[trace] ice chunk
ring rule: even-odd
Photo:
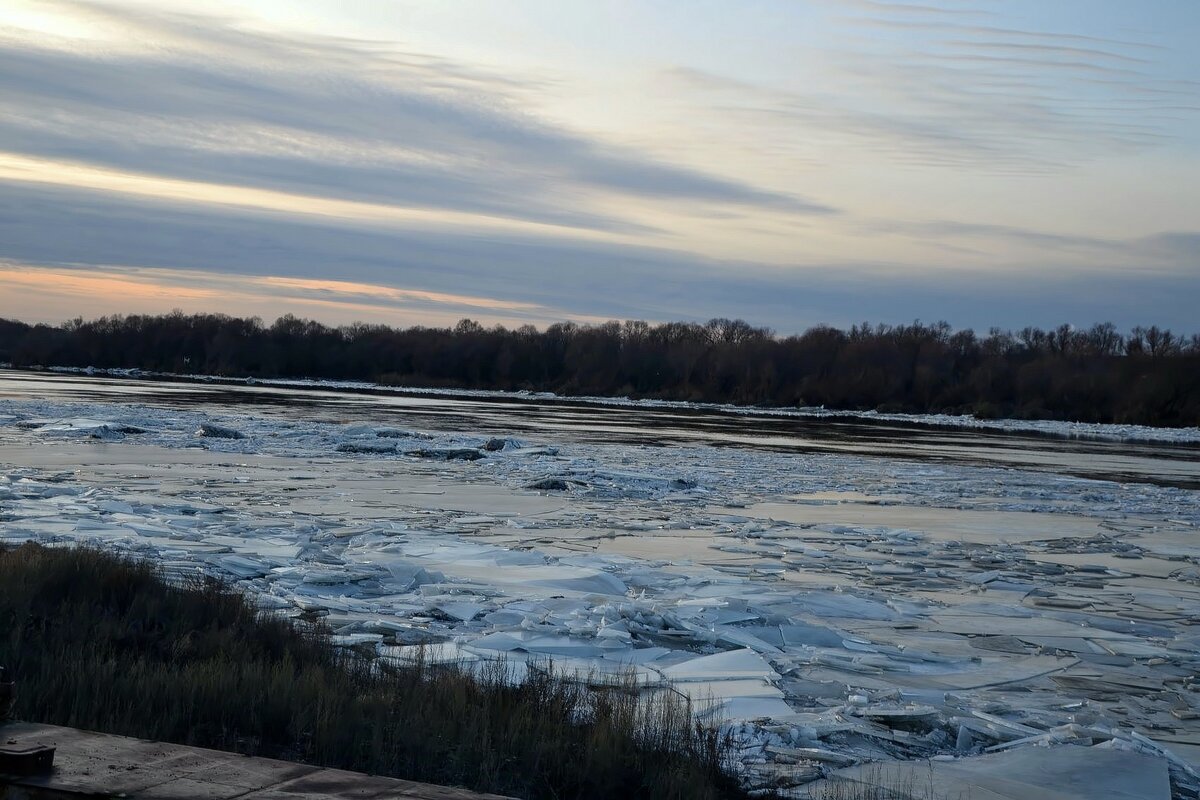
[[[514,631],[486,635],[473,640],[466,646],[471,650],[523,651],[532,654],[551,656],[560,655],[578,658],[594,658],[604,655],[604,649],[589,641],[574,637],[539,634],[525,631]]]
[[[698,711],[713,722],[722,722],[738,720],[786,720],[794,715],[794,711],[783,699],[774,697],[740,696],[727,697],[715,696],[713,700],[713,705],[706,709],[702,708]]]
[[[41,433],[78,434],[101,440],[120,440],[127,434],[137,434],[146,432],[144,428],[112,421],[87,418],[67,418],[65,419],[52,419],[32,420],[25,423],[21,423],[21,427],[31,427]]]
[[[469,622],[479,615],[486,607],[484,604],[475,602],[442,602],[434,606],[435,609],[450,617],[458,620],[462,622]]]
[[[557,478],[545,478],[528,484],[526,488],[534,490],[545,491],[569,491],[570,485],[567,481]]]
[[[845,636],[827,627],[812,624],[799,620],[794,620],[790,623],[778,627],[784,643],[789,646],[837,647],[841,647]]]
[[[336,448],[337,452],[364,454],[389,454],[396,453],[398,448],[396,444],[390,443],[371,441],[353,441],[339,443]]]
[[[386,565],[387,570],[391,575],[394,581],[394,588],[402,592],[408,591],[421,586],[445,582],[445,577],[439,573],[432,573],[417,565],[401,563],[391,563]]]
[[[246,435],[235,429],[211,423],[202,423],[194,434],[198,437],[226,439],[243,439]]]
[[[559,453],[559,447],[539,446],[525,446],[527,447],[506,448],[505,452],[511,455],[524,457],[543,456],[557,456]]]
[[[441,460],[456,460],[475,461],[485,457],[483,453],[476,449],[470,448],[420,448],[415,450],[405,451],[405,455],[414,457]]]
[[[369,633],[353,633],[349,634],[337,634],[330,637],[332,644],[339,647],[352,647],[367,644],[376,644],[382,641],[383,637],[381,634]]]
[[[523,443],[516,439],[510,438],[491,438],[483,445],[483,449],[490,452],[495,452],[505,450],[514,450],[524,447]]]
[[[268,568],[264,563],[258,560],[237,555],[219,556],[211,558],[210,562],[227,572],[239,578],[259,577],[267,574]]]
[[[377,652],[381,657],[400,661],[415,662],[419,661],[428,664],[459,664],[477,661],[481,658],[479,654],[464,649],[454,642],[439,642],[423,645],[393,646],[383,646],[377,647]]]
[[[762,656],[750,649],[746,648],[690,659],[662,670],[665,676],[676,681],[706,681],[722,679],[737,679],[758,678],[770,680],[778,679],[779,675]]]
[[[428,437],[424,434],[413,431],[404,430],[392,428],[381,428],[374,430],[374,435],[379,438],[401,439],[406,438],[423,439]]]

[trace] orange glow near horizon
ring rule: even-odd
[[[447,303],[478,308],[520,311],[535,311],[542,308],[536,304],[417,290],[402,289],[363,283],[322,279],[306,279],[271,276],[263,278],[248,278],[248,282],[257,283],[269,287],[327,292],[333,294],[370,295],[395,301],[422,301],[436,303]]]
[[[23,267],[0,266],[0,285],[7,293],[23,290],[39,293],[69,297],[108,298],[119,298],[133,302],[170,299],[183,300],[218,300],[221,294],[210,289],[158,283],[133,276],[81,270],[57,270]]]
[[[145,268],[90,268],[48,267],[0,262],[0,317],[55,323],[80,316],[90,318],[108,314],[165,313],[177,308],[192,313],[221,313],[243,316],[280,316],[287,313],[307,314],[334,324],[362,321],[399,325],[420,324],[449,325],[468,315],[490,324],[517,325],[558,321],[568,316],[535,304],[352,282],[272,276],[239,276],[198,271]],[[604,321],[600,318],[569,315],[573,319],[582,322]],[[29,318],[29,309],[39,309],[37,318]]]

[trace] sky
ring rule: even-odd
[[[47,322],[117,313],[216,312],[273,319],[285,312],[333,323],[450,325],[464,316],[489,324],[738,318],[788,334],[822,323],[946,321],[959,328],[1158,324],[1193,333],[1200,323],[1200,3],[1193,0],[726,0],[478,0],[239,0],[235,2],[0,0],[0,317]]]

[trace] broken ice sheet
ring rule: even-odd
[[[785,720],[792,716],[794,710],[784,701],[784,693],[773,683],[781,677],[762,656],[750,649],[741,649],[711,655],[695,657],[661,668],[661,674],[673,683],[677,691],[688,697],[702,716],[718,721],[754,719],[768,719]]]
[[[1136,752],[1067,745],[1059,748],[1032,747],[966,759],[922,762],[892,762],[848,768],[836,771],[833,779],[809,788],[814,797],[836,796],[838,782],[889,790],[899,787],[902,795],[916,800],[921,797],[968,797],[989,800],[1097,800],[1169,800],[1171,792],[1166,761]]]

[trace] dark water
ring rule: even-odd
[[[319,421],[374,422],[412,428],[542,437],[579,442],[620,442],[647,445],[702,444],[756,448],[793,452],[833,452],[1041,470],[1061,474],[1200,489],[1200,446],[1083,441],[1013,433],[967,431],[874,421],[810,419],[696,410],[615,407],[524,396],[464,397],[405,394],[402,390],[374,392],[84,376],[0,370],[0,399],[94,402],[221,410]]]

